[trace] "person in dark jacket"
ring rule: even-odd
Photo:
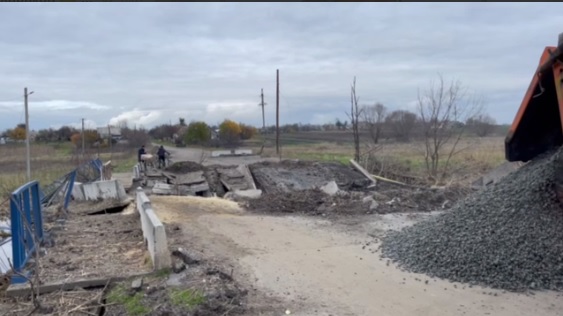
[[[166,166],[166,155],[170,153],[164,149],[165,148],[161,145],[159,148],[157,153],[159,161],[158,163],[158,167],[161,168],[161,166],[164,167]]]
[[[146,154],[145,147],[143,144],[140,149],[138,151],[138,161],[139,163],[142,162],[141,156],[145,154]]]

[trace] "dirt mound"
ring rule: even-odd
[[[177,162],[165,168],[165,172],[166,171],[174,173],[186,173],[205,170],[204,166],[195,162],[189,161],[180,161],[182,162]]]
[[[398,232],[391,232],[384,239],[382,245],[382,256],[392,259],[405,269],[410,271],[460,282],[464,282],[515,291],[534,289],[563,290],[563,212],[554,192],[555,182],[563,156],[563,149],[552,156],[541,157],[529,163],[492,186],[473,195],[457,204],[448,212]]]
[[[285,160],[280,163],[264,162],[249,165],[249,169],[254,177],[257,187],[267,193],[280,192],[286,192],[312,189],[322,186],[331,181],[335,181],[340,189],[359,191],[365,190],[371,182],[353,168],[339,163],[328,163],[301,161],[295,161]]]
[[[362,198],[352,194],[341,194],[330,196],[318,189],[310,189],[306,190],[289,192],[284,194],[271,193],[263,194],[260,198],[247,201],[243,203],[247,209],[254,212],[274,214],[286,213],[291,213],[311,215],[321,215],[325,216],[338,215],[367,214],[371,213],[369,206],[370,204],[362,201]]]

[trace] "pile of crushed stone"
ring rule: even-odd
[[[486,286],[513,291],[542,290],[563,290],[563,210],[559,204],[554,192],[555,178],[558,171],[558,159],[563,159],[563,150],[545,155],[529,163],[492,186],[474,194],[457,204],[448,212],[399,231],[389,232],[382,242],[381,247],[382,257],[390,259],[405,270],[454,281]]]
[[[370,203],[364,201],[355,194],[338,194],[331,196],[319,189],[315,188],[306,190],[296,191],[281,194],[275,193],[269,193],[263,194],[260,198],[245,201],[245,206],[248,210],[259,213],[278,214],[284,214],[292,213],[304,215],[316,215],[325,216],[361,214],[370,214],[374,212],[370,210]]]

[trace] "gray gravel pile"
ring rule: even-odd
[[[529,163],[486,190],[478,192],[457,204],[448,212],[399,231],[390,232],[385,236],[381,245],[382,256],[390,259],[405,270],[454,281],[486,286],[513,291],[540,290],[563,290],[563,211],[557,201],[553,190],[557,165],[555,161],[559,155],[563,155],[561,150],[552,155],[547,155]]]

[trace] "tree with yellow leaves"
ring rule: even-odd
[[[239,124],[229,119],[225,119],[219,126],[219,137],[223,143],[227,146],[236,146],[240,143],[241,129]]]
[[[15,140],[25,140],[26,138],[26,132],[25,125],[23,128],[21,125],[10,131],[10,138],[11,138]]]

